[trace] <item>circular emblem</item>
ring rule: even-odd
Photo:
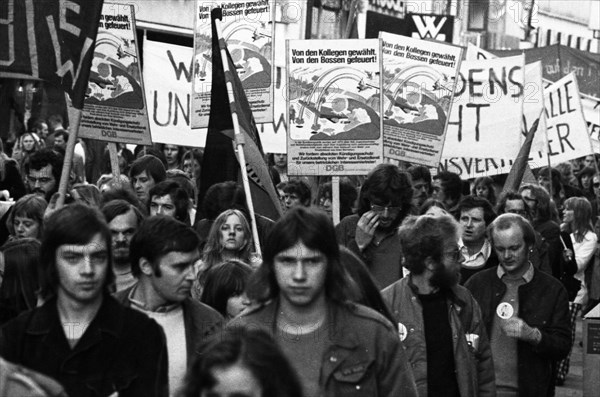
[[[398,323],[398,333],[401,341],[403,341],[406,339],[408,332],[406,326],[401,323]]]
[[[512,305],[506,302],[501,302],[498,306],[496,310],[497,315],[501,318],[504,319],[508,319],[512,317],[514,313],[514,309]]]

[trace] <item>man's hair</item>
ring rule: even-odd
[[[290,179],[287,183],[283,189],[284,193],[293,194],[297,195],[301,203],[305,206],[309,206],[311,201],[311,193],[310,186],[304,180],[300,179]]]
[[[428,168],[424,166],[420,165],[413,165],[408,168],[407,171],[410,174],[412,182],[418,180],[422,180],[428,184],[428,190],[430,189],[432,180],[431,174]]]
[[[399,236],[402,249],[403,261],[403,266],[416,275],[422,274],[425,269],[425,259],[430,258],[437,263],[441,262],[444,252],[444,243],[450,240],[457,241],[460,228],[456,220],[449,215],[437,216],[410,216],[405,219],[398,231]]]
[[[101,193],[102,201],[102,206],[106,205],[110,202],[116,200],[123,200],[133,205],[145,216],[147,216],[147,209],[145,205],[139,200],[133,191],[130,185],[119,185],[106,190]]]
[[[213,220],[224,211],[228,209],[239,209],[247,218],[249,217],[246,202],[246,197],[243,188],[233,181],[227,181],[212,185],[207,191],[202,202],[203,216],[204,217],[209,220]]]
[[[480,208],[483,210],[484,220],[487,227],[490,223],[494,220],[496,216],[492,206],[488,200],[482,197],[466,196],[459,203],[457,209],[457,215],[460,220],[461,213],[476,208]]]
[[[87,245],[98,233],[105,241],[107,246],[108,260],[108,270],[104,284],[106,292],[113,281],[112,262],[111,233],[103,216],[98,209],[82,204],[75,203],[61,208],[53,212],[45,222],[42,240],[40,255],[42,266],[41,292],[43,296],[47,297],[55,294],[59,281],[56,266],[56,250],[63,245]]]
[[[263,255],[263,263],[253,275],[248,291],[248,295],[260,302],[264,302],[277,297],[280,289],[275,276],[274,265],[275,256],[301,242],[308,248],[322,253],[327,259],[327,265],[324,288],[326,296],[335,301],[342,302],[348,300],[351,289],[348,274],[340,262],[340,252],[332,222],[324,212],[310,207],[295,206],[274,224],[267,238]]]
[[[161,197],[169,195],[174,204],[176,209],[175,214],[175,218],[180,221],[186,223],[189,217],[188,211],[190,203],[188,193],[176,182],[172,180],[166,180],[157,184],[150,189],[148,196],[149,196],[148,205],[148,211],[150,211],[151,202],[153,197]]]
[[[6,225],[11,235],[15,236],[14,223],[15,217],[25,217],[37,221],[39,225],[40,236],[43,231],[43,218],[48,204],[45,199],[35,194],[29,194],[22,197],[13,205],[6,222]]]
[[[510,213],[506,213],[497,217],[487,228],[487,234],[493,247],[494,232],[510,229],[513,225],[519,227],[523,234],[525,244],[530,248],[535,244],[535,230],[529,221],[521,215]]]
[[[141,258],[147,259],[152,266],[154,273],[157,277],[161,276],[159,265],[160,259],[164,256],[173,251],[182,252],[191,252],[199,248],[199,237],[193,229],[181,222],[171,217],[161,215],[157,215],[145,219],[138,228],[130,243],[130,263],[133,276],[139,277],[141,273],[141,269],[139,263]]]
[[[537,201],[536,212],[535,214],[531,214],[535,222],[543,222],[552,219],[552,213],[550,201],[551,201],[550,195],[548,191],[540,185],[534,184],[525,184],[520,187],[519,192],[521,195],[524,190],[530,190],[532,194]]]
[[[166,171],[165,167],[161,161],[156,157],[152,155],[146,155],[139,158],[132,163],[130,169],[129,175],[131,179],[146,171],[148,175],[152,177],[156,183],[160,183],[166,179]]]
[[[460,199],[463,189],[463,184],[461,179],[459,175],[455,173],[448,171],[442,171],[434,176],[432,180],[440,180],[443,191],[446,198],[452,201],[456,201]]]
[[[262,390],[261,396],[270,397],[302,397],[302,388],[296,372],[284,354],[274,341],[265,331],[257,329],[226,328],[213,337],[205,340],[200,347],[196,360],[187,373],[180,395],[184,397],[197,397],[212,389],[218,382],[214,377],[214,368],[224,368],[236,365],[240,365],[249,371],[256,380]]]
[[[143,222],[144,218],[143,214],[136,206],[125,200],[120,199],[116,199],[108,202],[102,208],[102,212],[108,224],[109,223],[118,216],[123,215],[129,212],[129,211],[133,211],[137,219],[137,224],[139,225]]]
[[[501,194],[498,200],[496,207],[496,215],[500,215],[506,212],[506,203],[509,201],[514,201],[519,200],[524,204],[524,208],[528,215],[527,218],[530,219],[531,217],[530,211],[528,206],[526,202],[521,194],[513,191],[506,191]]]
[[[38,171],[47,166],[50,165],[52,166],[52,174],[56,181],[57,185],[60,180],[62,170],[63,156],[59,154],[53,150],[49,149],[40,149],[39,151],[35,152],[29,157],[29,161],[25,163],[25,173],[29,174],[30,170]]]
[[[59,136],[60,136],[64,139],[65,143],[68,141],[69,135],[69,133],[64,129],[60,128],[56,130],[55,129],[54,136],[55,138]]]
[[[551,180],[553,190],[559,192],[562,188],[562,184],[569,181],[564,181],[561,173],[558,169],[551,167],[542,167],[538,173],[538,177],[542,177],[547,178]],[[553,192],[548,192],[551,194]]]
[[[380,164],[369,173],[360,191],[357,212],[360,217],[371,209],[371,200],[377,199],[392,206],[399,206],[401,209],[397,219],[399,223],[411,210],[412,206],[412,198],[413,192],[409,174],[400,170],[396,165],[390,164]]]

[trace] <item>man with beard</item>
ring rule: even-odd
[[[274,226],[265,244],[264,261],[255,274],[254,282],[247,294],[259,304],[232,321],[231,326],[265,329],[272,336],[299,374],[305,397],[372,396],[417,396],[413,375],[404,350],[390,321],[374,310],[350,301],[351,281],[342,263],[333,225],[324,212],[297,205],[289,211]]]
[[[567,292],[559,281],[534,267],[529,260],[535,240],[534,229],[524,217],[516,214],[502,214],[489,227],[488,235],[500,262],[499,266],[479,272],[470,278],[465,285],[471,292],[481,306],[483,321],[490,338],[496,377],[496,386],[499,396],[554,396],[553,363],[568,355],[571,344],[571,338]]]
[[[336,231],[338,243],[348,248],[364,260],[380,289],[387,287],[402,277],[401,254],[398,235],[396,229],[412,208],[411,204],[413,193],[409,175],[392,164],[380,164],[367,177],[359,194],[357,214],[345,217],[336,227]]]
[[[382,291],[382,296],[398,324],[399,334],[410,360],[420,397],[495,396],[494,370],[489,341],[483,325],[479,306],[468,290],[459,285],[461,264],[464,260],[458,246],[459,226],[452,217],[445,215],[437,217],[425,216],[407,218],[398,231],[404,257],[404,265],[411,273]]]
[[[139,280],[133,287],[116,293],[116,298],[126,307],[130,307],[144,313],[161,325],[167,337],[169,386],[172,396],[182,384],[187,368],[192,365],[199,346],[207,337],[217,332],[222,326],[222,316],[212,308],[191,298],[190,293],[195,276],[193,264],[201,257],[198,249],[199,237],[191,228],[169,216],[157,215],[144,220],[131,240],[130,247],[131,268],[134,276]]]
[[[102,212],[105,217],[109,227],[112,237],[113,272],[115,275],[115,284],[117,292],[133,286],[138,281],[132,274],[129,255],[131,239],[137,230],[144,217],[138,208],[124,200],[118,199],[109,202],[102,207]]]
[[[42,149],[32,154],[29,160],[25,165],[26,180],[29,188],[30,193],[34,193],[43,197],[49,202],[52,195],[58,191],[58,187],[61,175],[63,159],[61,155],[50,149]]]

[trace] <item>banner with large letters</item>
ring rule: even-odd
[[[521,145],[520,137],[525,93],[524,79],[525,77],[524,56],[475,61],[465,61],[461,64],[457,88],[453,105],[450,114],[443,153],[443,157],[472,157],[474,152],[480,157],[511,158],[516,157]]]
[[[0,5],[0,77],[43,79],[61,88],[70,95],[74,106],[78,109],[82,109],[93,51],[103,0],[40,1],[26,0],[1,0]]]

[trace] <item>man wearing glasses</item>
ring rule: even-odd
[[[410,274],[382,291],[382,295],[397,323],[400,337],[407,352],[420,396],[496,396],[495,379],[490,345],[483,323],[479,306],[469,291],[458,284],[464,259],[458,245],[460,235],[458,223],[450,215],[437,216],[407,217],[398,232],[404,255],[404,267],[410,270]]]
[[[42,196],[48,201],[55,192],[57,192],[61,174],[63,159],[61,155],[50,149],[43,149],[32,154],[29,161],[25,165],[25,172],[27,176],[27,184],[30,192]]]
[[[404,218],[410,213],[413,193],[409,175],[393,164],[380,164],[367,177],[359,194],[357,214],[345,217],[336,228],[336,234],[339,243],[345,246],[361,257],[368,267],[375,280],[378,287],[382,289],[390,285],[402,277],[401,251],[396,230]]]

